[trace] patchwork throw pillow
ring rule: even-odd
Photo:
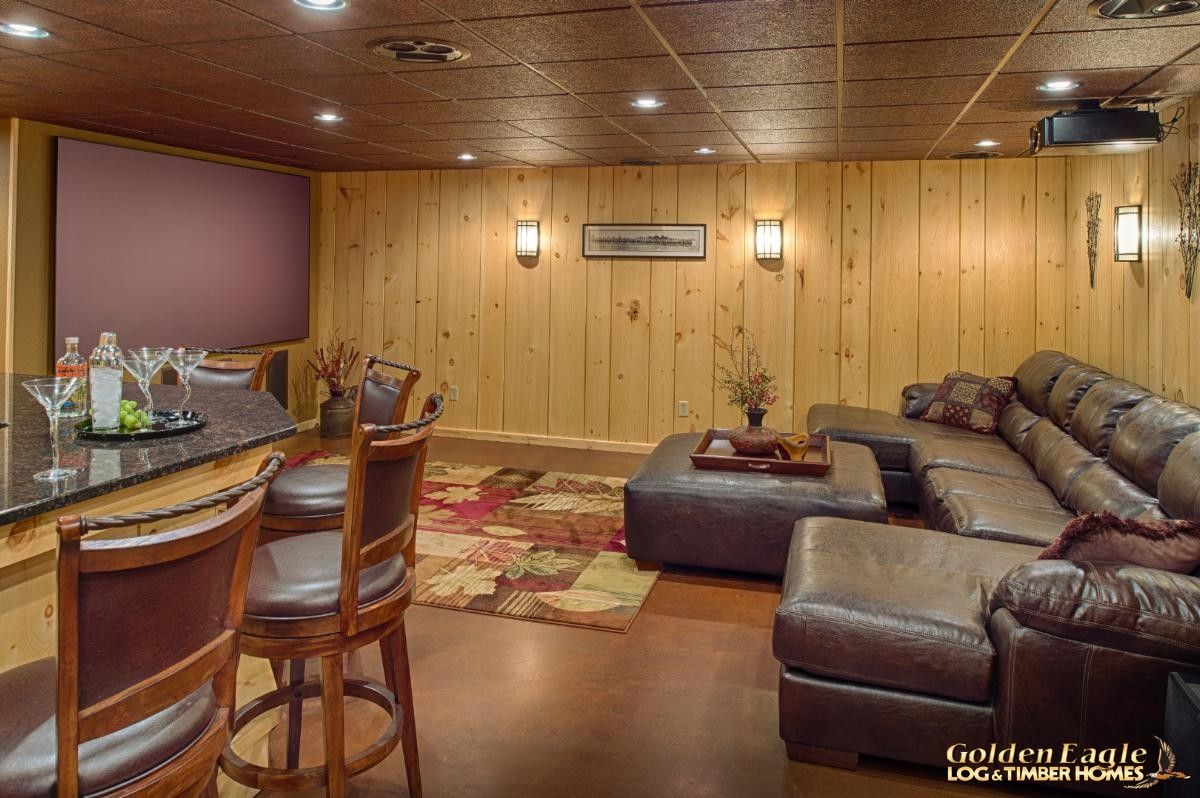
[[[1016,390],[1016,379],[1011,377],[998,377],[988,378],[966,372],[955,371],[948,374],[936,392],[929,406],[921,416],[921,420],[990,434],[996,432],[1001,412],[1011,399]]]
[[[1200,520],[1194,519],[1145,521],[1134,518],[1123,518],[1108,512],[1097,514],[1084,514],[1069,522],[1057,540],[1041,552],[1038,559],[1062,559],[1075,561],[1118,562],[1178,573],[1190,573],[1200,566]]]

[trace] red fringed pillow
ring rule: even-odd
[[[948,374],[937,390],[930,405],[921,416],[921,420],[967,429],[987,434],[996,433],[1001,412],[1011,399],[1016,390],[1016,380],[1011,377],[998,377],[988,378],[966,372],[955,371]]]
[[[1109,512],[1098,514],[1084,514],[1069,522],[1057,540],[1040,553],[1038,559],[1062,559],[1076,561],[1119,562],[1178,573],[1190,573],[1200,565],[1200,519],[1146,521],[1119,517]]]

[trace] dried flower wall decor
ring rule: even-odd
[[[1100,224],[1100,213],[1102,202],[1102,197],[1100,193],[1091,190],[1086,199],[1087,223],[1087,248],[1089,265],[1090,283],[1091,287],[1095,288]]]
[[[1185,293],[1188,300],[1193,297],[1198,257],[1200,257],[1200,164],[1192,163],[1181,164],[1179,172],[1171,181],[1179,200],[1179,214],[1180,232],[1176,237],[1184,265]]]

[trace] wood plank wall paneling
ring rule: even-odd
[[[1008,374],[1035,348],[1057,348],[1174,397],[1200,400],[1199,302],[1184,299],[1176,244],[1177,204],[1169,180],[1184,159],[1198,156],[1195,130],[1138,155],[969,162],[784,163],[500,170],[456,170],[322,176],[318,305],[323,330],[343,325],[349,338],[416,364],[427,375],[418,393],[458,386],[459,399],[448,403],[446,427],[607,447],[656,442],[668,434],[736,424],[738,415],[713,388],[714,335],[725,337],[743,323],[753,332],[780,386],[780,399],[767,418],[780,428],[803,428],[810,404],[837,401],[894,410],[908,381],[936,381],[951,369]],[[613,221],[705,223],[709,254],[704,260],[583,259],[581,224]],[[1146,256],[1138,265],[1112,262],[1112,212],[1116,204],[1141,202],[1146,210]],[[1084,198],[1092,187],[1104,195],[1096,288],[1088,286]],[[754,221],[775,217],[784,221],[784,258],[759,262],[754,255]],[[515,220],[538,219],[542,238],[539,258],[515,258]]]

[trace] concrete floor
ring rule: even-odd
[[[856,772],[788,762],[777,729],[776,683],[779,668],[771,653],[770,631],[779,591],[775,582],[692,572],[667,572],[656,585],[628,633],[620,634],[421,606],[411,608],[407,620],[425,795],[464,798],[619,798],[774,796],[996,796],[997,790],[946,784],[944,771],[866,759]],[[435,459],[628,475],[641,457],[438,439],[430,455]],[[404,763],[398,749],[383,764],[351,781],[352,796],[405,796]],[[349,745],[366,744],[379,728],[370,708],[350,707]],[[318,707],[312,701],[305,722],[303,765],[321,761]],[[349,669],[381,678],[377,648],[351,655]],[[319,447],[315,437],[290,440],[288,450],[301,451]]]

